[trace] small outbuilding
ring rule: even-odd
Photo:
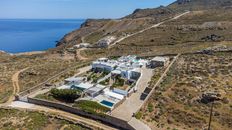
[[[98,46],[102,48],[108,47],[112,42],[116,40],[116,37],[112,36],[107,36],[107,37],[100,39],[97,43]]]
[[[72,78],[68,78],[64,80],[65,84],[78,84],[86,80],[86,78],[84,77],[70,77]]]
[[[164,67],[168,66],[169,62],[170,62],[168,57],[162,57],[158,56],[154,58],[150,61],[149,65],[151,68],[160,67]]]
[[[86,94],[94,98],[95,97],[102,93],[103,91],[103,90],[107,87],[99,84],[97,84],[97,85],[86,90]]]
[[[82,91],[84,91],[94,86],[93,84],[87,83],[81,83],[77,84],[73,84],[71,87],[71,89],[76,89]]]
[[[87,48],[91,47],[91,44],[89,43],[81,43],[77,45],[74,45],[75,50],[76,49],[83,48]]]

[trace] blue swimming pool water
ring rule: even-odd
[[[104,100],[100,102],[101,104],[111,107],[115,104],[108,101]]]

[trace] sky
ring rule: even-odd
[[[0,19],[13,18],[39,19],[75,19],[98,18],[119,18],[132,13],[135,9],[139,8],[143,9],[144,8],[152,8],[157,7],[161,5],[168,5],[176,0],[0,0]]]

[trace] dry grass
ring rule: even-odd
[[[157,126],[166,128],[169,127],[177,127],[181,129],[187,128],[192,130],[197,129],[201,129],[207,126],[209,115],[210,108],[210,104],[204,104],[198,101],[198,100],[204,92],[215,91],[221,94],[221,97],[225,100],[215,102],[215,105],[212,126],[213,129],[217,130],[221,129],[226,130],[230,130],[232,127],[232,115],[231,111],[232,101],[232,88],[231,90],[232,82],[232,69],[232,52],[226,53],[216,53],[213,55],[205,55],[201,54],[195,55],[186,55],[182,56],[172,68],[168,74],[167,78],[163,82],[156,90],[152,97],[151,96],[148,103],[141,111],[143,113],[142,120],[149,124],[152,128]],[[152,111],[147,110],[150,103],[155,107]]]
[[[62,71],[68,69],[66,68],[77,66],[77,67],[72,70],[69,71],[60,77],[50,82],[53,83],[57,82],[69,76],[70,76],[74,75],[77,71],[78,66],[82,66],[82,62],[69,59],[67,60],[59,58],[55,58],[55,57],[51,58],[49,54],[43,54],[27,56],[12,56],[4,54],[1,54],[0,57],[0,87],[1,85],[0,92],[0,102],[2,103],[6,101],[12,93],[13,89],[13,87],[11,79],[14,73],[18,71],[27,67],[29,67],[29,69],[19,75],[19,81],[20,91],[22,91],[29,88],[34,86],[44,81],[45,81],[52,76]]]
[[[21,111],[13,109],[2,109],[1,107],[0,112],[0,129],[3,130],[13,130],[18,129],[37,130],[55,130],[53,129],[59,130],[65,126],[65,129],[70,130],[89,130],[93,128],[91,128],[82,126],[65,120],[56,118],[56,116],[54,115],[49,115],[46,113],[42,113],[26,111]]]

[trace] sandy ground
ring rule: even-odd
[[[99,128],[103,130],[118,130],[116,129],[111,127],[100,123],[100,122],[95,121],[87,118],[81,117],[77,115],[73,114],[63,111],[56,109],[46,107],[32,104],[24,102],[19,101],[15,101],[13,102],[9,105],[6,107],[10,107],[20,109],[24,109],[36,111],[42,111],[47,112],[49,113],[58,115],[68,119],[74,120],[82,123],[87,124],[94,127]]]
[[[18,81],[19,74],[24,71],[28,69],[29,68],[25,68],[21,70],[16,72],[12,77],[13,89],[13,93],[6,103],[10,103],[11,102],[15,99],[15,95],[19,93],[20,91],[20,87]]]
[[[19,56],[24,55],[28,55],[41,54],[46,53],[46,51],[34,51],[30,52],[25,52],[13,54],[14,55]]]

